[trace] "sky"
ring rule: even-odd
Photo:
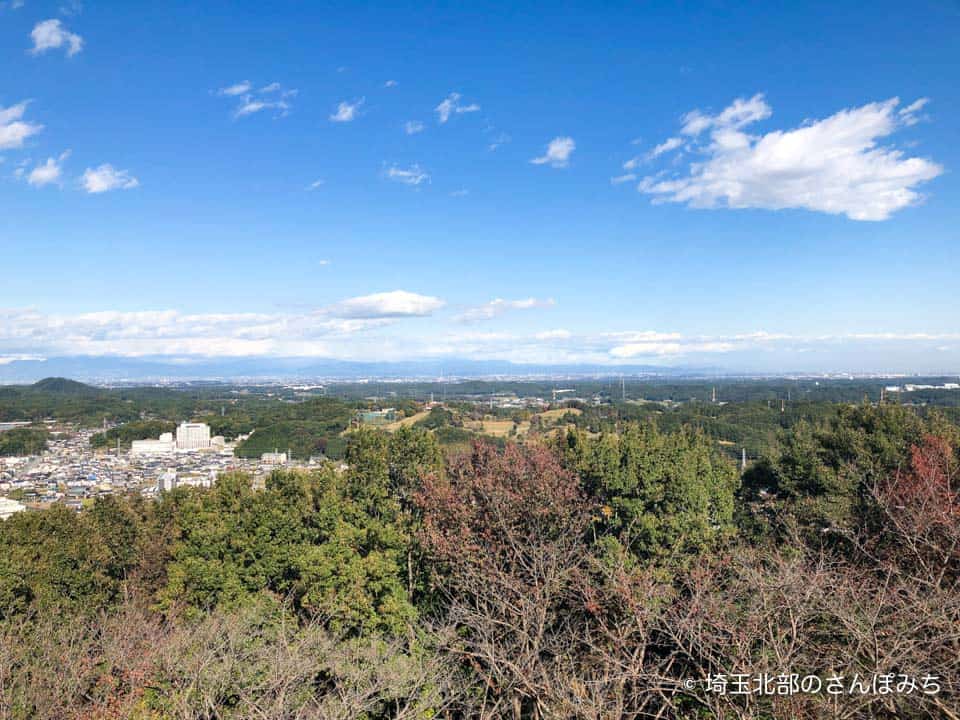
[[[960,372],[957,179],[960,105],[960,5],[953,1],[756,3],[498,3],[106,2],[94,0],[2,0],[0,9],[0,363],[67,356],[165,358],[181,362],[214,358],[303,358],[386,361],[452,357],[534,364],[656,365],[754,371]]]

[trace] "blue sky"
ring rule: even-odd
[[[0,4],[0,361],[67,355],[192,358],[279,356],[383,360],[455,356],[519,361],[709,365],[736,370],[960,370],[956,258],[960,8],[954,2],[809,4],[503,3],[472,9],[450,4],[185,3],[6,0]]]

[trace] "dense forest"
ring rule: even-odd
[[[59,507],[16,515],[0,524],[0,709],[10,718],[731,718],[957,718],[960,662],[960,430],[944,414],[894,405],[830,405],[783,420],[775,436],[744,474],[718,446],[711,422],[746,422],[708,408],[690,409],[697,419],[673,424],[663,416],[630,418],[571,413],[566,426],[523,442],[475,443],[459,453],[443,452],[437,434],[458,431],[456,414],[433,413],[420,425],[389,432],[361,429],[346,435],[345,470],[332,463],[312,472],[276,471],[258,491],[244,474],[222,475],[214,489],[179,488],[151,502],[137,496],[100,498],[80,515]],[[749,692],[730,692],[734,678],[765,679]]]
[[[19,427],[0,433],[0,457],[9,456],[26,456],[39,454],[47,447],[48,431],[43,427]]]

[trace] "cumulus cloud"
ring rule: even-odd
[[[0,107],[0,150],[18,149],[22,147],[26,139],[38,133],[43,129],[42,125],[25,121],[22,119],[29,101],[24,101],[9,107]]]
[[[469,323],[492,319],[512,310],[521,310],[551,307],[555,305],[553,298],[541,299],[531,297],[526,299],[508,300],[497,298],[484,304],[469,308],[454,318],[459,321]]]
[[[422,132],[425,128],[424,124],[419,121],[409,121],[404,124],[404,130],[407,135],[411,135],[416,134]]]
[[[361,98],[354,102],[344,101],[339,103],[334,113],[329,116],[329,120],[333,122],[349,122],[353,120],[357,117],[360,108],[364,102],[364,98]]]
[[[62,174],[62,163],[70,156],[70,151],[66,151],[57,158],[47,158],[46,162],[33,168],[27,176],[27,182],[34,187],[41,187],[53,183],[59,182]]]
[[[555,168],[564,168],[568,166],[570,157],[576,148],[574,140],[570,137],[556,137],[548,144],[545,154],[530,160],[531,164],[542,165],[547,164]]]
[[[344,300],[328,309],[329,314],[336,317],[351,319],[367,319],[417,317],[429,316],[446,304],[442,299],[401,290],[389,291]]]
[[[139,186],[139,181],[126,170],[115,169],[111,164],[103,164],[94,169],[87,168],[81,179],[82,185],[86,192],[94,194],[123,189],[132,189]]]
[[[66,53],[69,58],[82,51],[83,41],[82,37],[67,30],[59,19],[50,19],[37,23],[31,32],[31,36],[33,43],[32,54],[40,54],[52,49],[66,48]]]
[[[898,98],[840,111],[824,119],[809,121],[796,128],[749,135],[745,127],[770,117],[773,111],[760,94],[748,99],[739,99],[715,116],[696,110],[684,116],[681,133],[696,143],[694,149],[701,156],[677,176],[649,175],[639,183],[639,190],[654,197],[655,201],[684,203],[693,208],[756,208],[773,209],[798,208],[833,214],[842,214],[854,220],[885,220],[895,212],[922,200],[915,187],[940,175],[944,168],[929,159],[906,156],[903,151],[879,142],[918,119],[916,114],[927,103],[924,98],[897,112]],[[699,140],[706,133],[707,141]]]
[[[429,183],[430,179],[430,175],[421,168],[417,163],[407,168],[402,168],[395,166],[388,167],[384,172],[386,178],[393,181],[412,186],[418,186],[424,183]]]
[[[459,114],[476,112],[481,109],[477,103],[461,104],[461,97],[460,93],[453,92],[448,95],[435,109],[440,124],[445,124],[453,114]]]

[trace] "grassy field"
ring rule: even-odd
[[[408,417],[406,417],[392,423],[387,424],[382,428],[390,432],[393,432],[403,427],[408,427],[414,425],[415,423],[425,419],[430,415],[429,410],[425,410]]]
[[[551,424],[557,422],[563,417],[568,414],[580,415],[583,411],[578,408],[559,408],[557,409],[545,411],[539,414],[545,424]]]
[[[511,420],[486,419],[482,421],[470,421],[463,423],[466,429],[492,436],[505,438],[509,436],[511,431],[514,427],[514,422]],[[528,434],[530,428],[530,424],[527,420],[517,425],[517,437]]]

